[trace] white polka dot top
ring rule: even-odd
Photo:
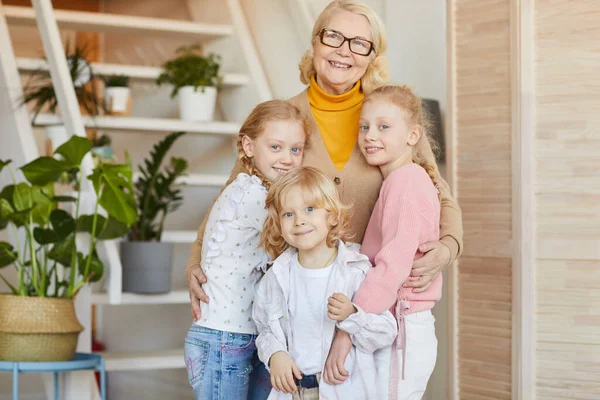
[[[207,277],[207,283],[202,286],[210,300],[209,304],[201,302],[201,317],[195,324],[222,331],[253,334],[258,333],[252,318],[252,307],[255,287],[264,274],[268,257],[262,248],[258,248],[260,233],[267,215],[265,204],[267,190],[256,176],[240,173],[234,181],[224,190],[216,201],[207,221],[202,250],[202,268]]]

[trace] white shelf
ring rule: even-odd
[[[123,33],[145,35],[158,35],[162,37],[191,38],[196,39],[209,40],[233,35],[234,31],[232,25],[206,24],[182,20],[175,20],[115,14],[59,10],[54,10],[54,14],[59,27],[77,31],[111,33]],[[30,7],[12,6],[3,6],[4,13],[9,24],[36,26],[35,10]]]
[[[140,305],[163,304],[189,304],[190,300],[188,290],[177,290],[165,294],[153,295],[147,295],[123,292],[122,295],[121,302],[116,304],[114,302],[112,305],[122,304],[123,305]],[[107,293],[92,293],[92,304],[101,305],[111,305],[109,298]]]
[[[180,178],[176,180],[176,184],[183,185],[191,186],[212,187],[223,187],[227,181],[229,177],[227,175],[205,174],[187,174],[189,175]],[[133,177],[135,182],[139,178],[140,174],[139,172],[135,172]]]
[[[190,186],[204,186],[223,187],[227,181],[229,177],[228,175],[222,175],[200,174],[188,174],[190,175],[181,178],[176,181],[179,184],[184,184]]]
[[[184,353],[183,348],[179,349],[154,351],[146,351],[121,353],[119,352],[102,352],[96,353],[103,356],[105,360],[105,367],[106,371],[150,370],[155,369],[166,369],[185,368]]]
[[[197,236],[197,231],[174,231],[168,230],[163,232],[161,239],[162,242],[177,243],[186,244],[190,244],[196,240]]]
[[[96,117],[82,116],[84,125],[89,128],[110,130],[131,131],[166,132],[184,131],[190,133],[196,133],[222,135],[236,135],[239,131],[240,125],[236,123],[215,121],[203,122],[189,122],[178,119],[144,118],[134,117],[122,117],[100,116]],[[43,126],[61,124],[62,122],[60,116],[52,114],[39,114],[35,121],[35,126]]]
[[[155,67],[131,65],[96,63],[91,63],[92,70],[95,74],[103,76],[120,75],[124,75],[136,80],[156,80],[162,70],[160,67]],[[33,58],[17,58],[17,65],[19,70],[29,72],[42,70],[47,71],[48,65],[45,60]],[[245,74],[229,73],[223,73],[223,85],[226,87],[234,87],[247,85],[250,81],[249,77]]]

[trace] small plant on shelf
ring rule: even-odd
[[[103,78],[106,87],[129,87],[129,77],[124,75],[111,75]]]
[[[177,57],[167,62],[163,65],[163,71],[156,80],[157,85],[168,84],[174,85],[170,96],[174,98],[182,87],[193,87],[194,91],[201,90],[203,93],[206,87],[214,87],[220,90],[222,83],[222,76],[219,74],[221,57],[213,53],[206,56],[202,56],[202,47],[198,45],[179,47],[176,51]]]
[[[214,113],[217,91],[221,88],[223,79],[220,73],[220,56],[212,53],[207,56],[203,56],[201,46],[197,45],[180,47],[176,52],[177,57],[163,64],[163,71],[156,80],[157,85],[172,84],[171,98],[179,95],[180,118],[187,121],[204,121],[211,120]]]
[[[131,91],[129,87],[129,77],[124,75],[113,75],[102,78],[105,84],[105,110],[108,114],[115,115],[129,115],[131,111]]]
[[[93,71],[87,59],[87,52],[88,50],[86,46],[74,46],[72,50],[68,42],[65,46],[65,55],[69,69],[70,75],[75,88],[75,92],[79,105],[85,110],[88,115],[95,116],[99,114],[100,104],[94,85],[87,83],[94,79]],[[39,69],[32,73],[25,85],[21,105],[30,104],[33,112],[32,123],[34,123],[39,113],[46,109],[51,113],[56,114],[58,107],[58,99],[50,75],[46,69]]]

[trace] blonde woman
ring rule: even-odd
[[[300,62],[300,78],[309,88],[288,101],[310,117],[312,130],[311,147],[306,149],[303,164],[317,168],[336,182],[342,202],[353,205],[349,228],[354,242],[361,243],[372,210],[375,206],[383,180],[382,172],[375,166],[369,165],[362,156],[357,142],[358,134],[358,124],[364,96],[388,82],[389,72],[385,53],[387,42],[383,23],[374,11],[359,0],[340,0],[331,2],[319,16],[314,26],[311,39],[312,45]],[[448,185],[440,176],[428,141],[424,140],[418,144],[419,150],[433,167],[441,197],[440,240],[425,243],[418,249],[425,255],[413,263],[409,285],[415,293],[427,290],[435,278],[458,257],[462,246],[462,222],[460,209],[451,195]],[[200,318],[200,302],[210,301],[201,286],[208,281],[200,266],[202,242],[205,226],[204,222],[199,228],[197,240],[192,246],[186,270],[191,302],[191,311],[194,319]],[[335,383],[341,383],[348,375],[343,366],[343,360],[349,349],[350,341],[346,338],[335,342],[324,373],[325,379]],[[232,170],[231,179],[243,170],[241,164],[237,163]]]

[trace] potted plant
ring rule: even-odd
[[[105,109],[108,114],[117,115],[129,115],[131,108],[131,99],[129,85],[129,77],[124,75],[113,75],[104,78],[105,88]]]
[[[178,209],[182,202],[181,190],[175,187],[176,180],[185,174],[187,162],[184,158],[172,157],[169,165],[161,170],[161,166],[169,150],[173,144],[185,132],[175,132],[167,136],[153,147],[149,157],[144,160],[142,165],[138,165],[140,177],[135,180],[134,190],[138,211],[138,219],[131,228],[128,235],[128,240],[121,243],[121,258],[123,266],[123,291],[146,294],[166,293],[170,291],[171,281],[171,268],[173,244],[160,242],[167,214]]]
[[[219,73],[220,65],[220,57],[212,53],[203,57],[200,45],[193,45],[179,48],[176,52],[178,56],[163,65],[163,71],[158,77],[156,82],[159,86],[165,83],[172,84],[171,99],[179,94],[179,102],[180,118],[187,121],[208,121],[213,119],[217,93],[221,86],[222,78]]]
[[[75,316],[73,299],[85,284],[101,279],[104,268],[95,247],[98,240],[115,238],[124,235],[137,218],[133,189],[131,168],[127,165],[99,164],[88,177],[82,176],[81,163],[93,146],[88,139],[74,136],[57,148],[53,157],[40,157],[19,168],[28,182],[17,182],[9,161],[0,161],[0,170],[9,169],[13,178],[13,183],[2,188],[0,195],[0,229],[10,229],[15,244],[0,241],[0,268],[15,267],[18,281],[13,285],[0,273],[0,277],[13,293],[0,295],[0,360],[35,361],[55,361],[72,359],[82,327]],[[56,195],[53,183],[66,172],[76,172],[79,190],[75,196]],[[89,197],[81,190],[83,180],[90,180],[97,200],[90,204],[85,201]],[[89,239],[85,245],[75,235],[86,232]],[[84,214],[83,209],[91,210]]]
[[[69,42],[65,47],[65,53],[71,78],[73,82],[77,99],[80,106],[88,115],[95,116],[99,114],[99,105],[97,93],[93,84],[87,84],[95,78],[90,65],[86,58],[87,49],[85,46],[79,47],[75,46],[71,52]],[[51,78],[46,70],[42,68],[32,73],[25,86],[23,98],[20,105],[31,104],[33,114],[32,125],[41,111],[46,110],[54,115],[58,109],[58,99]],[[53,151],[68,139],[69,135],[62,124],[51,125],[45,126],[45,135]]]

